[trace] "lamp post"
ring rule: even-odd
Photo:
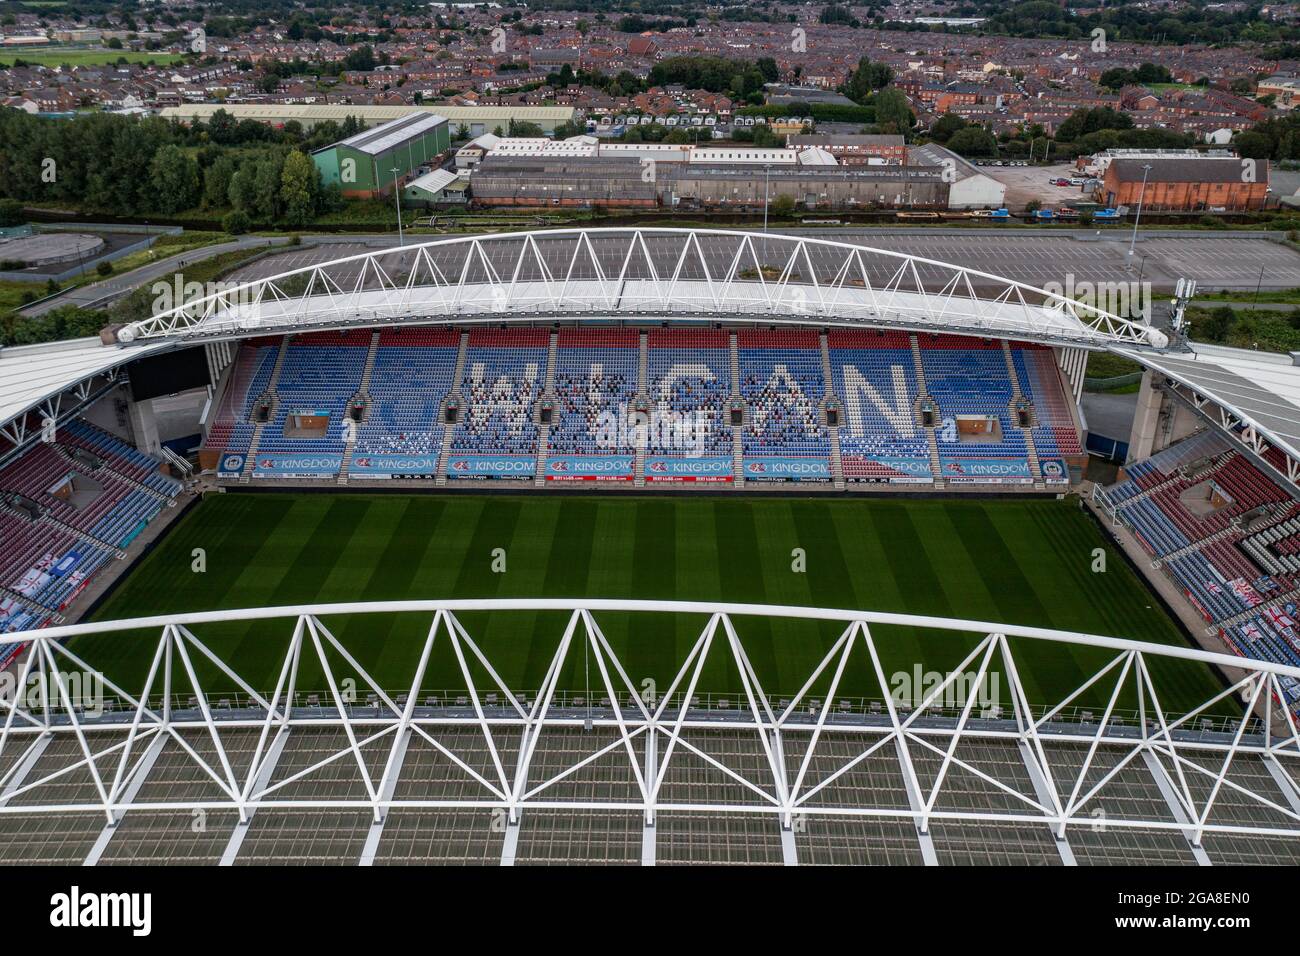
[[[1144,199],[1145,189],[1149,172],[1153,167],[1149,164],[1144,164],[1142,168],[1143,170],[1143,177],[1139,196],[1139,200],[1134,222],[1131,239],[1130,246],[1128,253],[1130,266],[1131,266],[1131,257],[1133,256],[1138,228]]]
[[[770,162],[763,165],[765,170],[764,191],[764,201],[763,232],[767,233],[768,224],[769,190]]]
[[[404,246],[401,217],[400,196],[400,192],[398,184],[398,174],[401,172],[400,167],[394,167],[390,170],[394,175],[393,185],[399,237],[399,246]]]

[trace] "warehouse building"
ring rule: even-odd
[[[1230,156],[1201,156],[1192,158],[1115,158],[1107,167],[1097,195],[1109,206],[1136,208],[1140,202],[1146,210],[1192,212],[1197,211],[1220,212],[1264,209],[1269,203],[1269,163],[1267,159],[1257,161]]]
[[[501,106],[463,106],[438,103],[434,104],[389,106],[383,105],[318,104],[310,105],[281,103],[269,104],[223,104],[205,103],[167,107],[160,111],[161,117],[187,123],[197,120],[207,122],[216,111],[223,110],[238,120],[252,119],[278,127],[295,120],[307,130],[322,122],[331,121],[342,123],[349,116],[370,127],[415,113],[432,113],[446,118],[454,136],[463,131],[470,138],[500,130],[507,133],[512,121],[534,123],[549,135],[560,125],[574,121],[576,113],[574,107],[517,105]]]
[[[751,167],[817,165],[836,165],[837,161],[832,154],[818,147],[758,147],[743,145],[706,146],[689,144],[607,142],[590,135],[580,135],[561,140],[532,137],[500,137],[486,134],[461,146],[456,153],[456,168],[473,168],[485,155],[539,158],[576,158],[580,157],[631,158],[654,163],[691,163],[707,165],[729,165]]]
[[[1002,208],[1005,204],[1006,185],[983,172],[967,160],[940,144],[932,143],[921,146],[910,147],[908,151],[909,159],[914,165],[938,167],[944,171],[949,183],[948,208],[957,210]]]
[[[390,193],[396,183],[404,183],[416,169],[450,151],[450,135],[447,118],[431,113],[414,113],[381,125],[312,152],[312,157],[325,185],[339,185],[346,198],[370,198]]]
[[[464,206],[468,200],[468,178],[450,170],[440,168],[436,168],[410,181],[402,191],[402,202],[404,206],[429,208],[435,206]]]
[[[803,209],[947,208],[950,185],[942,168],[909,166],[788,166],[760,169],[744,166],[695,163],[651,163],[642,158],[605,156],[565,157],[512,156],[489,153],[470,176],[473,203],[481,206],[648,208],[652,207],[751,210],[763,208],[765,192],[770,202],[787,196]]]
[[[843,210],[883,208],[948,209],[950,187],[941,168],[914,166],[810,166],[773,168],[762,171],[728,166],[688,165],[664,167],[659,178],[661,200],[665,206],[711,209],[754,209],[763,207],[765,192],[769,203],[787,196],[803,209]]]
[[[815,147],[830,153],[841,165],[862,165],[884,163],[905,164],[907,160],[907,149],[903,136],[883,134],[799,134],[788,137],[787,145],[798,148]]]
[[[471,188],[475,204],[486,206],[538,207],[543,206],[644,208],[657,206],[657,193],[654,177],[645,175],[646,167],[637,158],[579,157],[537,157],[502,155],[489,153],[472,173]]]

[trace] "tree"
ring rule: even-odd
[[[1241,157],[1253,159],[1266,159],[1271,157],[1273,153],[1273,143],[1265,134],[1251,130],[1241,132],[1235,135],[1232,142]]]
[[[230,184],[237,170],[237,166],[233,157],[224,155],[219,157],[203,172],[203,206],[210,208],[219,208],[229,204]]]
[[[875,108],[877,124],[888,131],[891,127],[893,132],[905,134],[911,129],[915,122],[915,117],[905,96],[899,89],[888,88],[880,91],[873,97],[872,104]]]
[[[945,113],[933,124],[929,132],[930,137],[939,143],[947,143],[953,134],[967,127],[967,121],[958,115],[950,113]]]
[[[1063,142],[1072,142],[1087,134],[1105,130],[1124,130],[1131,129],[1133,125],[1132,118],[1107,106],[1098,108],[1077,110],[1061,123],[1057,131],[1057,140]]]
[[[536,123],[525,121],[517,121],[512,119],[509,123],[509,137],[543,138],[545,134],[540,125]]]
[[[850,77],[843,90],[845,95],[856,102],[865,104],[874,92],[888,85],[893,76],[892,68],[885,64],[874,64],[865,56],[860,59],[857,67]]]
[[[280,199],[283,160],[280,156],[270,155],[257,162],[253,181],[256,198],[257,217],[264,221],[273,222],[279,219],[283,209]]]
[[[1199,332],[1208,342],[1221,342],[1226,339],[1230,330],[1237,322],[1237,315],[1231,307],[1221,306],[1209,312],[1201,322],[1197,323]]]
[[[290,226],[301,227],[307,225],[314,217],[316,210],[316,199],[319,188],[318,173],[314,164],[304,153],[294,150],[285,159],[281,174],[280,200],[284,211],[284,219]]]
[[[1142,84],[1169,83],[1173,81],[1173,76],[1167,67],[1146,62],[1140,65],[1133,76],[1137,82]]]
[[[369,72],[374,70],[377,64],[373,48],[367,44],[351,50],[343,60],[343,66],[346,71],[353,72]]]
[[[1117,90],[1134,83],[1134,77],[1131,71],[1121,67],[1116,67],[1103,72],[1099,78],[1099,85],[1110,90]]]
[[[8,227],[20,225],[26,221],[23,211],[23,204],[18,199],[0,199],[0,227]]]
[[[833,4],[824,8],[819,15],[819,23],[830,25],[843,25],[853,27],[859,26],[859,22],[852,14],[850,8],[837,4]]]
[[[229,204],[236,210],[244,212],[250,216],[256,212],[257,203],[256,164],[251,162],[245,162],[237,171],[231,179],[228,195]]]
[[[200,191],[197,162],[177,145],[167,145],[159,149],[154,155],[149,167],[149,179],[152,190],[152,207],[165,213],[174,213],[197,205]]]
[[[997,147],[994,138],[987,130],[977,126],[969,126],[954,133],[947,143],[948,148],[959,155],[966,157],[979,157],[995,155]]]

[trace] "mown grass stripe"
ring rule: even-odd
[[[1178,643],[1182,634],[1095,526],[1069,501],[763,499],[740,496],[622,497],[311,495],[213,495],[182,520],[95,616],[113,618],[212,608],[416,597],[575,596],[789,603],[1012,621]],[[839,632],[807,623],[742,619],[736,623],[765,689],[775,698],[793,694]],[[598,618],[635,683],[651,677],[664,690],[705,620],[608,614]],[[524,615],[465,615],[465,624],[512,686],[538,687],[565,621]],[[337,632],[385,687],[403,690],[429,620],[368,616],[337,622]],[[200,635],[251,680],[272,685],[291,629],[280,623],[205,625]],[[1025,684],[1045,700],[1058,699],[1107,656],[1058,645],[1019,642]],[[968,639],[901,628],[872,628],[888,674],[920,664],[940,671],[959,661]],[[79,640],[76,646],[120,681],[142,681],[157,634]],[[1171,708],[1209,697],[1220,685],[1206,668],[1153,661]],[[735,696],[741,689],[725,648],[717,647],[701,688]],[[447,690],[460,682],[459,670],[444,640],[424,686]],[[850,665],[840,696],[879,695],[864,654]],[[581,653],[562,676],[567,690],[582,688]],[[507,573],[492,573],[492,549],[506,549]],[[207,572],[191,572],[192,551],[206,549]],[[806,551],[807,573],[790,569],[795,546]],[[1095,547],[1108,556],[1105,574],[1090,569]]]

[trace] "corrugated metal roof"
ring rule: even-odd
[[[1269,177],[1269,161],[1263,160],[1256,162],[1235,157],[1206,157],[1192,158],[1117,158],[1112,160],[1110,167],[1120,182],[1141,182],[1144,177],[1144,167],[1150,166],[1148,182],[1207,183],[1235,183],[1256,182],[1267,184]],[[1249,164],[1254,178],[1249,180],[1243,179],[1243,169]]]
[[[491,149],[491,155],[530,156],[540,156],[551,157],[564,156],[575,157],[596,155],[598,141],[591,137],[585,137],[556,141],[544,138],[528,137],[501,138]]]
[[[1300,368],[1286,355],[1194,343],[1190,352],[1174,353],[1128,352],[1133,358],[1176,379],[1231,410],[1261,430],[1293,457],[1300,458]]]
[[[330,149],[345,146],[370,156],[378,156],[390,151],[417,137],[424,135],[436,128],[447,123],[447,119],[441,115],[430,113],[413,113],[354,135],[324,149]]]
[[[905,144],[904,136],[892,134],[796,134],[790,136],[787,141],[791,146],[869,146],[900,147]]]
[[[913,161],[953,169],[956,179],[960,180],[975,176],[985,176],[980,170],[967,160],[946,147],[936,143],[930,143],[919,146],[909,147],[909,155]]]
[[[535,122],[562,122],[572,120],[575,110],[571,107],[521,106],[517,107],[461,106],[446,104],[427,104],[420,106],[349,105],[342,104],[309,105],[299,104],[189,104],[162,109],[160,116],[184,120],[202,119],[206,121],[221,108],[237,119],[249,118],[268,122],[293,120],[319,122],[330,120],[341,121],[352,115],[368,123],[381,122],[416,113],[431,113],[445,117],[451,123],[465,122],[506,123],[511,119]]]
[[[824,149],[816,147],[801,150],[798,155],[799,164],[805,166],[833,166],[838,165],[838,160],[830,153]]]
[[[411,181],[408,185],[407,189],[420,189],[432,193],[440,192],[460,178],[455,172],[444,169],[435,169],[430,172]]]

